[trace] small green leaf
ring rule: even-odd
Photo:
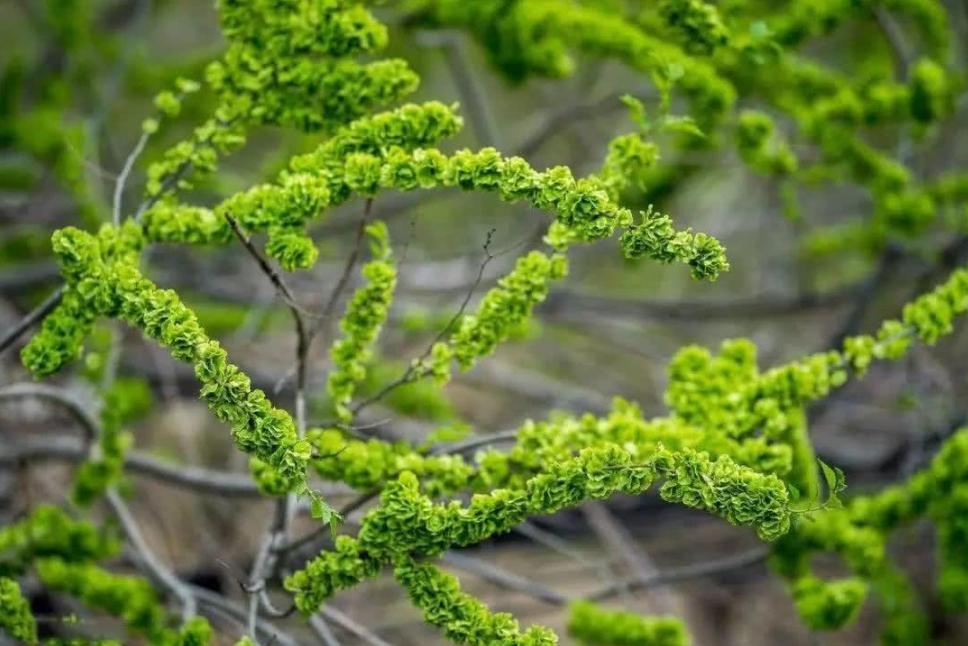
[[[845,476],[842,470],[836,467],[832,467],[821,460],[818,460],[826,485],[828,497],[824,504],[827,507],[839,508],[843,505],[839,498],[838,494],[846,488],[846,481]]]
[[[661,128],[664,131],[691,135],[701,139],[706,136],[692,118],[688,116],[677,116],[669,115],[663,118]]]
[[[621,102],[629,108],[630,119],[640,127],[643,131],[647,132],[652,128],[644,104],[638,99],[631,95],[627,94],[621,97]]]

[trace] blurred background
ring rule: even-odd
[[[457,378],[440,397],[417,386],[403,388],[368,415],[380,434],[419,442],[442,427],[482,434],[506,432],[558,410],[603,413],[616,395],[638,403],[647,417],[664,414],[665,365],[684,344],[717,347],[724,338],[748,337],[758,345],[761,369],[832,346],[849,333],[868,331],[965,259],[968,246],[961,232],[937,233],[920,245],[819,255],[803,244],[808,234],[870,211],[870,199],[860,187],[824,183],[798,189],[799,216],[787,215],[781,180],[755,174],[739,159],[734,145],[682,146],[672,135],[660,136],[661,167],[629,206],[654,205],[681,226],[709,233],[725,243],[732,269],[715,283],[694,282],[683,267],[624,261],[614,239],[573,250],[570,277],[555,287],[531,325],[474,370]],[[65,225],[91,226],[110,209],[114,181],[138,138],[153,97],[179,76],[198,78],[223,45],[211,0],[125,0],[90,3],[94,32],[56,34],[47,12],[67,11],[70,3],[6,0],[0,4],[2,104],[20,87],[19,105],[39,106],[33,122],[16,124],[9,109],[0,128],[0,331],[8,330],[60,283],[49,249],[50,232]],[[698,645],[877,643],[877,612],[869,602],[856,625],[832,635],[812,634],[801,625],[780,580],[769,572],[761,545],[750,532],[647,495],[598,503],[531,522],[506,537],[446,557],[445,566],[494,609],[513,612],[521,621],[563,629],[562,598],[599,589],[624,608],[682,616]],[[131,381],[133,455],[142,462],[130,478],[132,507],[151,546],[186,579],[236,598],[273,506],[249,488],[245,458],[200,401],[192,373],[133,330],[118,327],[125,349],[118,374]],[[646,78],[618,63],[579,58],[572,77],[510,83],[490,66],[479,46],[463,32],[412,27],[397,6],[378,13],[392,26],[389,55],[405,58],[423,78],[414,100],[460,102],[467,127],[443,149],[490,146],[526,157],[536,168],[568,164],[578,177],[600,169],[611,138],[635,128],[620,97],[629,92],[650,107],[659,99]],[[380,362],[367,388],[372,392],[401,372],[469,296],[472,302],[526,250],[539,244],[549,216],[487,195],[444,191],[378,195],[372,213],[389,224],[400,270],[396,302],[380,344]],[[965,420],[967,325],[932,348],[917,346],[903,362],[879,365],[810,411],[811,435],[823,460],[845,469],[850,492],[873,491],[922,467],[941,441]],[[160,285],[176,289],[232,357],[278,405],[291,409],[294,335],[288,313],[265,276],[238,246],[210,249],[159,245],[147,255],[148,272]],[[0,523],[10,522],[41,501],[64,501],[80,450],[80,433],[69,417],[43,400],[0,400]],[[393,581],[384,577],[339,595],[331,605],[347,622],[332,624],[340,643],[436,644],[442,638],[424,623]],[[313,149],[320,137],[264,127],[192,193],[191,201],[208,204],[273,175],[292,155]],[[359,199],[329,213],[312,231],[323,255],[316,267],[288,279],[303,304],[316,309],[333,290],[353,242],[363,202]],[[968,104],[964,101],[930,136],[909,144],[912,164],[925,178],[968,166]],[[921,585],[941,643],[968,643],[968,621],[943,616],[932,607],[933,538],[927,527],[901,531],[894,546],[904,567]],[[876,20],[850,24],[812,42],[805,51],[824,63],[845,68],[885,40]],[[144,184],[144,165],[187,134],[211,108],[203,95],[186,103],[182,116],[150,140],[124,196],[136,205]],[[187,464],[232,475],[221,493],[202,492],[172,481],[157,464],[185,473]],[[316,343],[309,366],[312,419],[325,419],[326,343]],[[956,51],[964,65],[968,4],[949,1]],[[0,357],[0,385],[30,380],[16,355],[20,344]],[[54,378],[82,401],[91,397],[89,382],[70,370]],[[37,613],[57,617],[75,610],[63,598],[35,597]],[[112,622],[88,616],[74,630],[112,634]],[[329,485],[330,500],[343,505],[356,495]],[[513,250],[489,261],[477,285],[488,239],[490,252]],[[647,583],[632,590],[621,585],[632,572]],[[239,629],[228,623],[220,643],[231,644]],[[873,133],[875,142],[891,145],[898,133]],[[31,73],[18,82],[12,74],[18,63]],[[301,636],[299,620],[277,622]],[[809,146],[792,143],[796,154],[810,156]],[[820,571],[837,573],[833,560]]]

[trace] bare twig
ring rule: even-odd
[[[372,197],[365,200],[364,209],[358,225],[353,248],[347,260],[340,276],[326,303],[322,309],[322,314],[311,332],[311,338],[320,332],[323,326],[327,326],[331,320],[340,297],[348,284],[354,268],[358,260],[361,250],[367,222],[372,210],[373,202]]]
[[[59,287],[39,305],[26,315],[0,339],[0,353],[2,353],[14,344],[23,334],[51,312],[60,304],[64,291],[64,287]]]
[[[295,417],[298,436],[303,437],[306,431],[306,404],[305,395],[307,368],[306,362],[312,338],[312,334],[305,321],[306,313],[297,302],[291,290],[278,272],[255,247],[234,218],[226,213],[225,218],[234,233],[288,305],[292,315],[297,335],[296,362]],[[247,627],[249,634],[254,640],[260,607],[268,606],[265,588],[267,578],[277,573],[280,560],[277,556],[278,547],[287,543],[290,529],[296,506],[296,494],[290,493],[277,502],[274,518],[264,536],[250,575]]]
[[[444,562],[476,575],[501,588],[522,592],[534,598],[553,605],[565,605],[575,598],[559,592],[553,589],[498,567],[479,559],[452,552],[448,552],[440,557]]]
[[[329,526],[321,526],[301,537],[285,544],[279,546],[274,550],[281,555],[288,556],[301,547],[314,542],[321,538],[330,536],[331,532]],[[339,515],[345,519],[349,517],[349,515],[378,496],[380,493],[375,491],[363,494],[355,498],[350,502],[339,509]]]
[[[647,589],[668,584],[701,577],[712,576],[743,569],[765,562],[770,550],[765,547],[757,547],[746,552],[717,559],[708,560],[675,568],[661,570],[654,575],[649,577],[621,582],[607,586],[587,597],[592,600],[603,600],[611,597],[625,590]]]
[[[0,401],[24,398],[38,398],[54,403],[63,408],[80,424],[85,433],[85,440],[89,442],[95,439],[100,433],[100,424],[82,402],[66,390],[44,384],[22,383],[16,383],[0,388]]]
[[[142,201],[134,215],[135,222],[139,222],[146,211],[156,204],[161,198],[166,193],[176,186],[181,179],[193,169],[194,163],[190,161],[186,161],[181,163],[177,169],[163,180],[160,190],[155,194]]]
[[[275,520],[261,542],[260,547],[251,570],[250,581],[244,588],[248,595],[247,628],[247,633],[252,639],[257,641],[256,629],[259,618],[260,599],[259,594],[263,591],[265,584],[265,572],[270,549],[272,545],[278,524]]]
[[[170,590],[181,600],[183,607],[183,616],[186,620],[196,613],[196,606],[193,598],[182,583],[171,571],[158,560],[148,546],[127,507],[114,488],[107,490],[107,499],[118,518],[130,543],[135,550],[142,565],[157,582]],[[100,425],[83,404],[64,390],[40,384],[15,384],[0,389],[0,400],[25,397],[38,397],[55,403],[67,410],[72,416],[85,430],[85,446],[80,448],[86,455],[90,444],[102,433]]]
[[[306,335],[304,350],[302,354],[304,362],[316,337],[325,330],[324,338],[329,339],[332,321],[336,306],[342,294],[349,283],[352,272],[358,260],[361,251],[367,223],[373,204],[373,198],[368,198],[365,202],[364,210],[360,219],[353,248],[346,262],[334,288],[313,325],[309,329]],[[276,393],[290,379],[293,373],[299,372],[299,358],[297,362],[276,384]]]
[[[189,588],[200,604],[215,608],[239,622],[244,622],[247,616],[247,610],[220,594],[201,587],[189,584]],[[266,638],[269,643],[280,646],[298,646],[298,642],[293,637],[264,621],[259,621],[256,625],[256,632]]]
[[[425,363],[433,351],[433,347],[445,337],[463,316],[475,291],[482,280],[485,271],[490,262],[508,250],[495,254],[490,253],[490,248],[495,230],[493,229],[488,232],[483,248],[485,257],[481,263],[475,280],[466,294],[458,309],[446,325],[442,328],[420,356],[411,362],[401,376],[386,385],[373,395],[361,401],[351,409],[353,419],[367,407],[381,400],[392,391],[406,384],[421,378],[426,375],[426,369]]]
[[[123,194],[127,180],[133,168],[134,164],[143,151],[146,144],[151,134],[145,131],[139,139],[132,151],[126,159],[122,169],[116,180],[113,197],[113,222],[115,226],[119,226],[121,221],[122,211]]]
[[[326,646],[342,646],[333,633],[328,624],[323,618],[318,615],[312,615],[308,621],[310,626],[322,643]]]
[[[478,79],[467,60],[461,33],[454,31],[427,32],[418,33],[418,41],[432,47],[440,47],[443,51],[445,61],[472,124],[478,140],[484,145],[502,148],[499,131],[495,124],[492,112],[486,98],[486,93],[479,85]]]
[[[808,292],[787,297],[756,297],[731,299],[727,301],[649,300],[597,295],[561,289],[553,291],[545,302],[537,308],[541,316],[566,320],[581,316],[591,316],[596,318],[668,321],[687,321],[695,323],[793,316],[814,310],[837,307],[854,301],[863,288],[864,284],[852,285],[822,293]]]
[[[880,6],[875,6],[871,10],[878,25],[889,45],[895,61],[895,72],[898,79],[902,81],[907,78],[912,59],[911,49],[900,26],[889,11]]]
[[[326,605],[320,612],[329,620],[355,635],[361,640],[373,646],[392,646],[390,643],[384,640],[371,631],[331,605]]]
[[[886,284],[897,270],[903,254],[902,250],[894,245],[890,245],[883,252],[876,268],[864,282],[853,298],[854,304],[838,331],[827,341],[825,347],[839,347],[848,336],[855,333],[862,323],[878,292]]]
[[[526,520],[513,528],[513,531],[539,544],[549,548],[561,554],[569,559],[583,564],[590,569],[601,570],[601,563],[588,558],[578,550],[572,547],[566,540],[554,533],[543,529],[531,522]]]
[[[166,566],[160,562],[148,546],[132,514],[116,490],[112,488],[107,491],[106,497],[114,513],[118,517],[127,538],[134,549],[142,566],[157,583],[171,591],[182,602],[182,620],[186,621],[196,615],[197,605],[191,589],[183,582]]]
[[[439,445],[432,448],[430,454],[465,454],[481,447],[501,443],[507,443],[516,441],[518,434],[518,430],[511,430],[474,437],[456,443]]]
[[[249,475],[212,470],[186,465],[162,462],[148,455],[130,450],[125,457],[125,470],[178,486],[196,490],[200,493],[234,497],[247,497],[258,498],[263,496]],[[14,467],[17,463],[52,459],[78,463],[88,459],[87,446],[76,439],[67,437],[48,437],[41,441],[21,442],[14,444],[0,444],[0,468]]]
[[[608,552],[617,554],[621,559],[624,567],[634,576],[635,580],[646,580],[657,575],[658,571],[652,559],[640,546],[636,545],[627,529],[601,501],[588,501],[581,509],[592,528]],[[659,593],[652,594],[660,612],[667,613],[673,610],[673,601],[667,594]]]
[[[279,273],[272,265],[254,246],[250,237],[243,231],[236,219],[226,213],[224,217],[237,238],[256,262],[261,270],[269,279],[286,304],[293,310],[294,316],[303,314],[303,309],[296,300],[292,292]]]
[[[156,204],[163,196],[176,187],[181,180],[194,169],[194,162],[189,159],[184,161],[170,174],[163,179],[160,190],[152,195],[145,198],[139,206],[135,214],[134,220],[138,222],[146,211]],[[212,129],[212,134],[206,139],[192,143],[193,148],[211,145],[211,139],[215,134],[218,128],[226,128],[234,124],[235,119],[225,120],[216,119],[215,124],[217,128]]]

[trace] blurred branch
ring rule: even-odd
[[[468,62],[461,32],[452,30],[444,31],[419,31],[416,35],[417,42],[426,46],[439,48],[443,51],[446,64],[462,102],[466,106],[468,115],[478,140],[483,145],[501,149],[501,139],[492,112],[486,98],[486,92],[482,89],[479,81],[480,75],[474,73]]]
[[[100,424],[81,401],[65,389],[43,384],[19,383],[0,387],[0,401],[17,399],[32,398],[42,399],[55,404],[65,409],[82,427],[87,441],[93,440],[99,435]]]
[[[184,621],[196,614],[196,605],[194,599],[183,583],[164,565],[155,556],[146,543],[134,519],[126,505],[114,489],[110,488],[106,493],[107,501],[120,521],[125,534],[135,551],[142,566],[156,582],[167,588],[182,601]],[[0,400],[19,398],[41,398],[61,406],[84,428],[86,436],[81,447],[82,459],[87,459],[90,443],[101,435],[102,431],[99,423],[80,401],[62,389],[39,384],[15,384],[0,389]]]
[[[480,364],[475,371],[463,375],[461,379],[466,382],[495,388],[515,393],[516,395],[547,403],[551,406],[585,412],[600,413],[607,411],[611,406],[610,399],[593,390],[569,383],[520,366],[501,363],[494,359]]]
[[[608,553],[618,554],[625,567],[621,570],[626,569],[633,574],[634,580],[643,581],[654,577],[658,574],[658,570],[646,551],[637,545],[628,530],[615,516],[602,501],[589,501],[581,507],[582,512]],[[653,596],[659,612],[666,613],[673,611],[672,601],[668,595],[660,591]]]
[[[340,642],[336,638],[326,621],[322,619],[319,615],[313,615],[308,620],[310,626],[321,642],[326,646],[341,646]]]
[[[126,471],[161,481],[176,486],[194,490],[206,494],[229,497],[262,498],[262,494],[249,475],[209,469],[184,464],[164,462],[139,451],[129,451],[126,456],[125,465]],[[53,460],[80,463],[88,458],[84,443],[78,439],[67,437],[47,437],[42,440],[0,444],[0,468],[12,468],[22,462]],[[342,490],[332,489],[328,494],[346,493]]]
[[[889,245],[881,255],[876,269],[861,285],[852,298],[854,304],[838,331],[826,342],[824,349],[834,347],[840,347],[848,336],[855,334],[863,323],[866,314],[876,298],[877,294],[890,280],[898,268],[900,262],[904,255],[899,246]]]
[[[625,581],[610,585],[588,596],[592,600],[605,600],[626,590],[640,590],[669,584],[691,579],[722,574],[751,567],[765,562],[769,553],[769,548],[764,546],[751,549],[746,552],[721,558],[704,561],[675,568],[664,569],[649,577]]]
[[[392,646],[390,643],[384,640],[371,631],[331,605],[325,605],[320,612],[328,619],[372,646]]]
[[[911,49],[906,40],[903,30],[890,12],[881,6],[875,6],[871,10],[879,27],[890,47],[895,63],[895,74],[899,80],[904,81],[908,76],[908,72],[912,59]]]
[[[194,596],[187,584],[182,581],[166,566],[160,562],[147,544],[132,514],[115,489],[111,488],[106,493],[106,498],[114,513],[118,518],[128,541],[134,549],[142,566],[159,585],[170,590],[182,603],[182,621],[186,622],[196,615],[197,606]]]
[[[189,589],[201,605],[206,605],[219,610],[237,621],[242,622],[247,616],[246,610],[241,607],[236,603],[216,592],[196,585],[189,584]],[[274,646],[299,646],[299,643],[293,637],[264,621],[258,621],[256,628],[257,632],[267,638],[268,642]]]
[[[524,593],[533,598],[554,605],[567,605],[574,597],[559,592],[553,589],[508,571],[479,559],[453,552],[446,552],[439,558],[444,562],[476,575],[489,582],[503,589],[516,591]]]
[[[863,284],[856,284],[826,292],[808,292],[788,297],[758,297],[734,299],[727,301],[653,301],[628,298],[594,295],[561,289],[553,291],[545,302],[537,310],[546,317],[567,319],[575,315],[584,314],[606,318],[624,317],[641,320],[705,322],[791,316],[814,310],[839,306],[852,302],[863,288]]]
[[[56,263],[47,260],[27,263],[21,263],[7,269],[0,274],[0,294],[14,296],[23,294],[28,290],[60,280],[61,276]]]

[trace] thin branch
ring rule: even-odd
[[[142,566],[157,583],[170,590],[182,602],[182,621],[187,621],[196,615],[197,605],[193,594],[188,586],[183,582],[166,566],[159,561],[147,544],[132,514],[115,489],[111,488],[106,492],[106,497],[114,513],[118,517],[127,538],[133,547]]]
[[[862,324],[867,313],[881,288],[885,286],[896,272],[904,251],[895,245],[889,245],[882,253],[877,267],[862,284],[852,299],[854,304],[850,311],[838,330],[826,343],[824,347],[840,347],[848,336],[855,334]]]
[[[898,79],[902,81],[907,78],[912,59],[911,49],[908,44],[902,29],[889,11],[880,6],[875,6],[871,10],[879,27],[890,47],[895,63],[895,72]]]
[[[306,429],[306,403],[305,396],[307,365],[307,357],[311,342],[311,335],[304,318],[305,311],[298,304],[291,290],[278,272],[256,248],[234,218],[225,213],[225,218],[234,233],[288,305],[292,315],[297,335],[296,362],[295,418],[299,437],[304,437]],[[255,640],[256,626],[267,578],[276,573],[280,562],[276,554],[279,545],[287,543],[290,529],[296,506],[296,494],[289,493],[277,502],[274,518],[266,532],[250,574],[248,617],[247,622],[248,634]]]
[[[134,164],[143,151],[150,136],[150,132],[144,132],[139,139],[132,151],[126,159],[122,169],[116,180],[113,197],[113,222],[115,226],[119,226],[121,222],[121,218],[123,194],[127,180],[133,168]]]
[[[183,161],[173,173],[164,179],[158,192],[142,201],[137,210],[134,217],[135,221],[139,222],[146,211],[156,204],[161,198],[165,194],[175,186],[183,177],[193,169],[194,165],[193,161]]]
[[[553,589],[510,572],[479,559],[452,552],[447,552],[440,557],[442,561],[476,575],[493,584],[503,589],[521,592],[546,603],[559,606],[569,604],[575,597],[561,593]]]
[[[256,629],[259,618],[260,599],[258,594],[264,589],[265,577],[263,573],[266,568],[266,564],[275,534],[276,521],[275,521],[262,540],[250,574],[250,582],[245,588],[248,595],[247,628],[247,633],[252,639],[257,641]]]
[[[202,587],[189,584],[189,588],[201,606],[206,605],[217,609],[238,621],[243,622],[247,616],[247,610],[222,595]],[[268,639],[269,643],[280,646],[298,646],[299,642],[284,632],[264,621],[258,621],[256,627],[256,631]]]
[[[166,194],[178,185],[182,178],[194,169],[194,163],[190,158],[181,163],[173,172],[162,180],[161,188],[155,193],[142,201],[135,214],[134,220],[138,222],[146,211],[156,204]],[[212,129],[208,139],[204,139],[198,142],[192,142],[193,152],[200,147],[211,145],[211,138],[215,135],[217,128],[228,128],[235,122],[234,118],[226,121],[219,119],[215,120],[216,129]]]
[[[302,314],[302,308],[297,302],[292,292],[279,273],[272,265],[254,246],[250,237],[243,231],[235,218],[227,213],[223,216],[235,235],[247,251],[257,263],[262,272],[267,276],[287,305],[297,314]]]
[[[0,294],[15,296],[23,293],[32,288],[49,284],[62,278],[56,263],[46,260],[20,263],[0,273]]]
[[[518,430],[511,430],[474,437],[455,443],[444,445],[439,445],[432,448],[430,454],[465,454],[469,452],[482,447],[500,443],[507,443],[516,441],[518,436]]]
[[[274,550],[279,554],[285,556],[291,555],[294,551],[305,545],[315,542],[319,538],[326,537],[331,535],[331,529],[327,526],[321,526],[301,537],[278,547]],[[375,498],[379,495],[379,491],[375,491],[360,495],[339,509],[339,515],[345,519],[352,513]]]
[[[87,441],[93,441],[100,434],[100,424],[82,402],[64,389],[43,384],[23,383],[17,383],[0,388],[0,401],[13,399],[28,398],[39,398],[57,404],[69,412],[74,419],[82,426]]]
[[[442,49],[447,66],[462,102],[467,107],[467,113],[479,142],[484,145],[502,148],[498,129],[495,124],[492,112],[486,98],[486,93],[478,82],[478,75],[474,73],[467,59],[461,32],[449,31],[425,32],[417,33],[417,40],[425,45]]]
[[[381,400],[395,389],[420,378],[426,374],[425,360],[430,357],[434,346],[444,338],[463,316],[475,291],[481,282],[485,271],[490,262],[507,251],[496,254],[492,254],[489,250],[495,230],[491,229],[488,233],[483,248],[485,258],[481,263],[475,280],[466,294],[459,308],[445,326],[438,333],[419,358],[411,362],[402,375],[395,380],[387,384],[375,394],[361,401],[351,409],[351,414],[354,418],[367,407]]]
[[[14,344],[23,334],[51,312],[60,304],[65,288],[61,286],[50,295],[39,305],[26,315],[0,339],[0,355]]]
[[[709,322],[792,316],[811,311],[840,306],[854,301],[865,285],[861,283],[823,293],[809,292],[788,297],[758,297],[734,299],[727,301],[645,300],[597,295],[561,289],[553,291],[545,302],[537,308],[541,316],[569,320],[586,313],[597,318],[627,318],[636,320]]]
[[[335,636],[326,621],[317,614],[310,617],[308,621],[310,626],[321,642],[327,646],[341,646],[341,644]]]
[[[304,362],[317,335],[324,330],[326,331],[325,337],[330,337],[331,323],[335,309],[341,295],[349,283],[350,277],[359,257],[366,228],[366,224],[372,209],[373,198],[368,198],[365,202],[363,213],[358,226],[353,249],[346,262],[334,288],[316,321],[306,333],[305,346],[303,357]],[[276,383],[275,392],[279,391],[288,380],[294,372],[299,372],[299,362],[297,358],[297,364],[292,368]]]
[[[330,605],[325,605],[320,612],[329,620],[355,635],[363,641],[373,646],[393,646],[389,643],[381,638],[364,626],[358,623],[342,612]]]
[[[537,543],[553,550],[572,560],[583,564],[591,569],[600,570],[601,564],[587,557],[578,550],[572,547],[566,540],[554,533],[543,529],[531,522],[526,520],[513,528],[513,531]]]
[[[610,598],[626,590],[635,590],[646,589],[691,579],[717,575],[748,568],[765,562],[769,553],[769,549],[765,547],[757,547],[746,552],[721,558],[704,561],[679,567],[662,570],[649,577],[620,582],[603,588],[586,597],[591,600],[598,601]]]
[[[616,553],[621,559],[625,569],[632,573],[636,580],[646,580],[656,575],[658,571],[651,557],[636,543],[626,527],[621,523],[602,501],[587,501],[581,508],[584,515],[608,553]],[[652,596],[660,612],[671,612],[674,604],[668,595],[660,591]]]
[[[229,497],[260,498],[264,496],[249,475],[161,461],[145,453],[134,451],[126,452],[124,467],[126,471],[151,478],[172,485],[198,491],[199,493]],[[10,468],[24,461],[58,460],[76,463],[84,462],[88,457],[86,445],[75,438],[65,437],[48,437],[41,440],[0,444],[0,468]],[[342,493],[336,489],[330,493]]]
[[[331,320],[340,297],[348,284],[354,268],[358,260],[361,250],[367,222],[373,208],[373,198],[366,198],[364,209],[357,230],[353,248],[346,262],[342,272],[322,311],[321,317],[312,331],[311,337],[315,336],[327,322]]]
[[[106,492],[107,499],[122,525],[126,535],[144,567],[157,582],[169,589],[182,601],[184,619],[195,615],[196,607],[194,599],[179,579],[157,559],[148,546],[126,505],[112,487]],[[90,443],[102,434],[100,425],[82,404],[64,390],[40,384],[15,384],[0,389],[0,400],[13,398],[34,397],[45,399],[61,406],[70,413],[85,430],[85,446],[81,449],[86,455]]]

